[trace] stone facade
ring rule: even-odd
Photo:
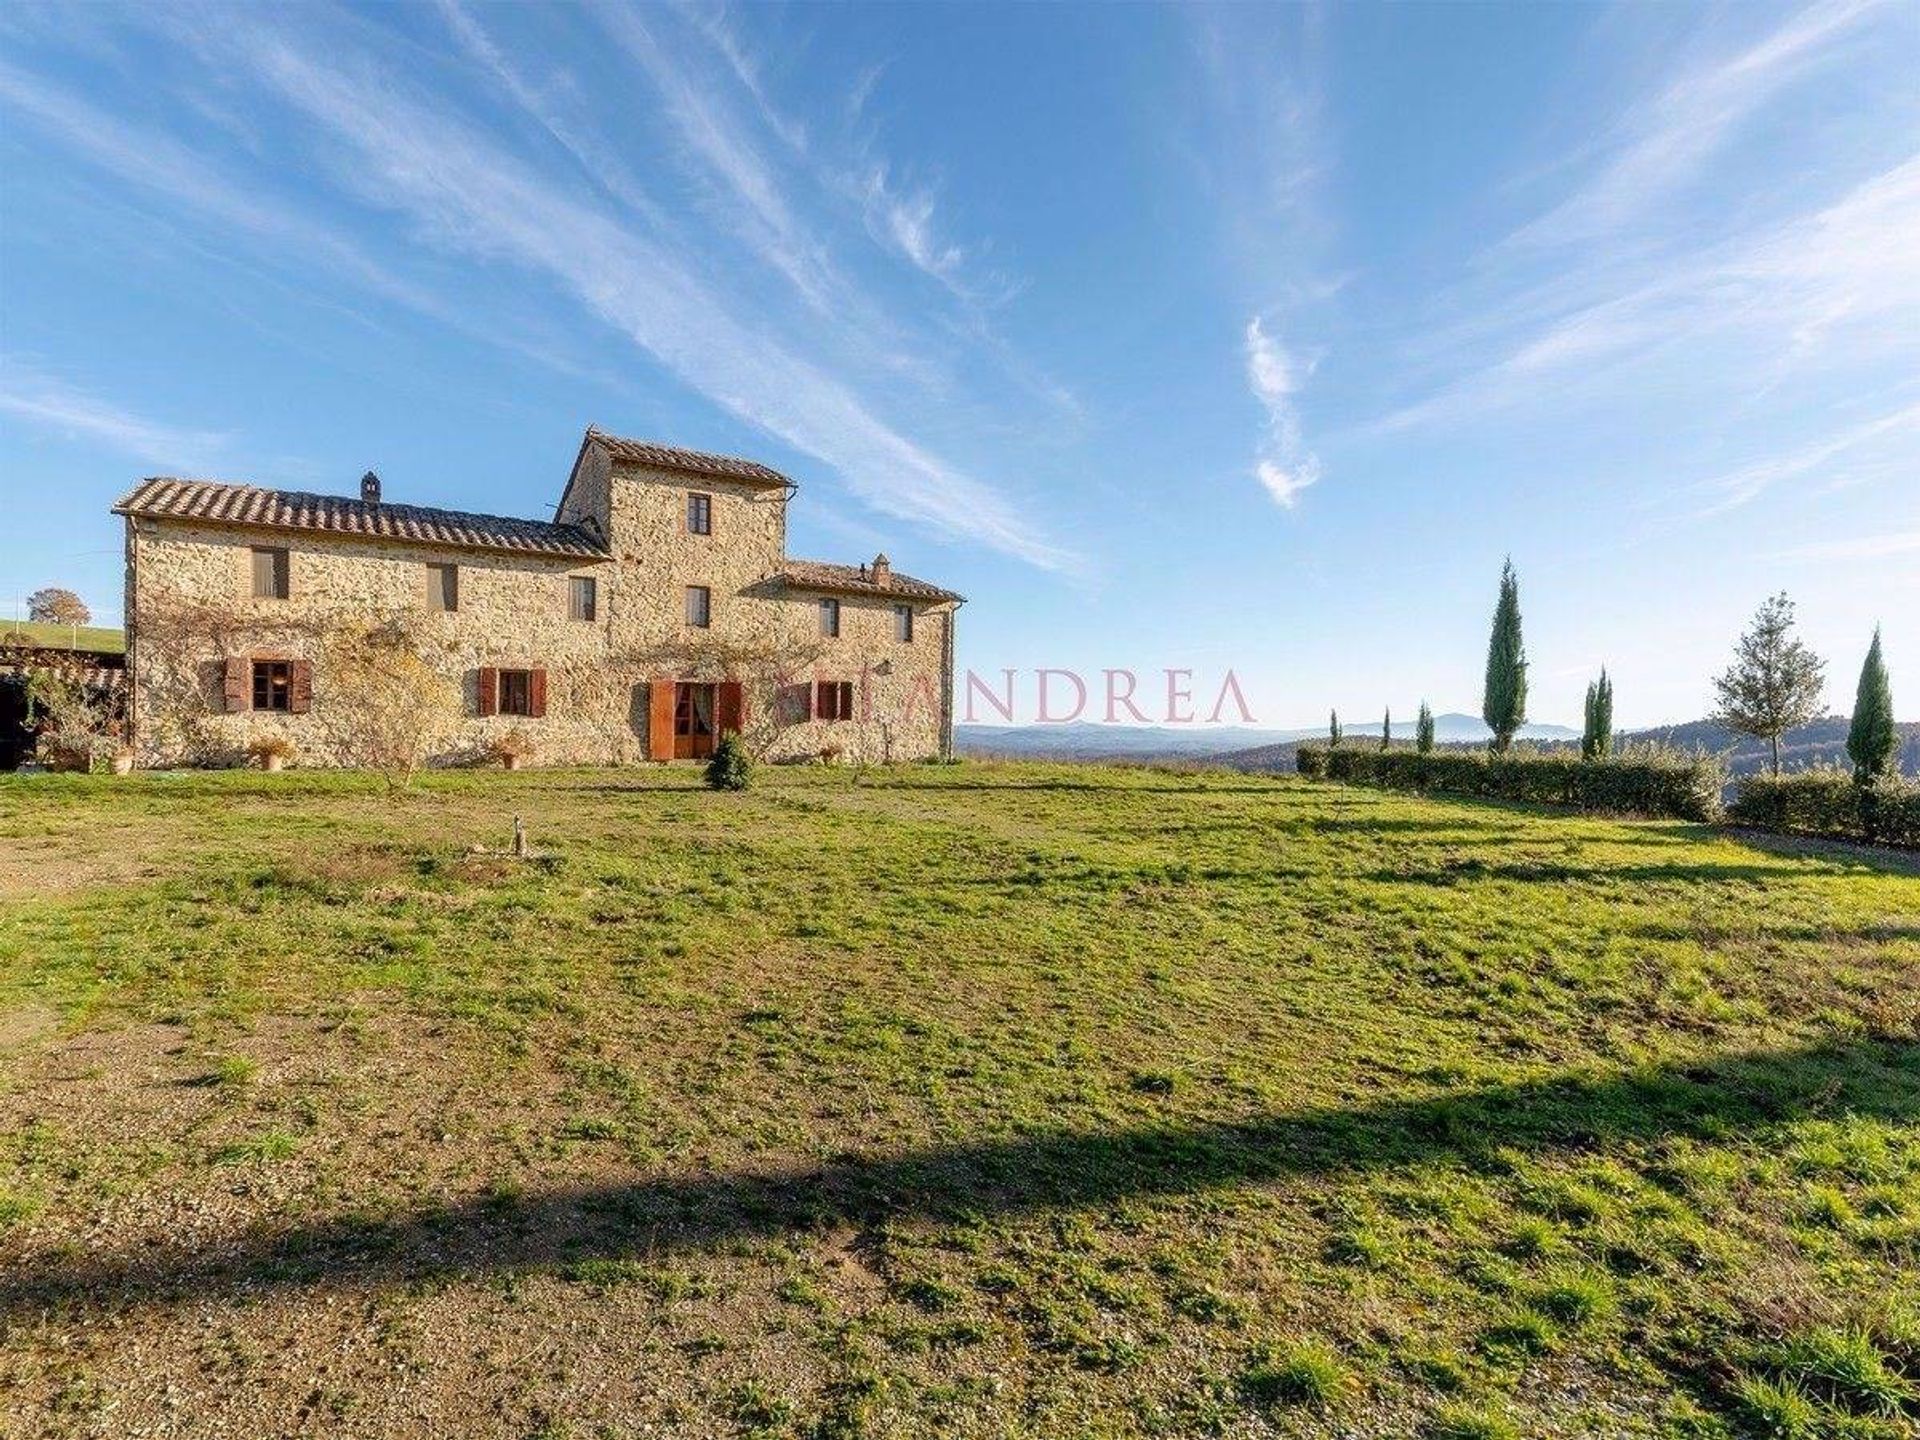
[[[141,765],[234,762],[267,736],[287,739],[299,764],[352,764],[358,695],[335,660],[342,637],[379,625],[401,636],[441,683],[431,764],[480,760],[507,733],[530,745],[534,764],[623,763],[673,756],[675,723],[697,730],[695,693],[763,759],[921,760],[951,753],[953,621],[961,597],[892,572],[883,558],[860,568],[789,561],[785,552],[786,510],[794,487],[762,466],[588,433],[551,525],[195,482],[148,482],[115,507],[126,519],[131,730]],[[286,598],[255,598],[259,549],[285,550]],[[436,567],[456,566],[456,608],[435,606]],[[690,625],[687,590],[706,589],[710,624]],[[283,692],[290,673],[293,702],[277,690],[260,706],[252,682],[269,671]],[[829,714],[852,703],[849,717],[820,718],[821,684],[834,685]],[[576,580],[593,582],[591,619],[577,602]],[[826,635],[821,602],[838,604],[838,635]],[[698,533],[689,497],[704,496],[708,533]]]

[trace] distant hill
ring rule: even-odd
[[[955,746],[960,753],[980,757],[1067,760],[1210,760],[1225,756],[1289,747],[1300,740],[1325,736],[1324,727],[1271,730],[1243,727],[1132,726],[1074,722],[1065,724],[1014,726],[960,725],[955,728]],[[1458,713],[1435,716],[1436,737],[1443,742],[1482,742],[1491,734],[1478,718]],[[1523,728],[1522,737],[1544,741],[1577,738],[1579,731],[1549,724]],[[1379,734],[1377,720],[1370,730],[1363,721],[1347,727],[1354,737]],[[1397,738],[1413,738],[1413,721],[1396,722],[1392,731]]]
[[[1764,741],[1736,736],[1710,721],[1699,721],[1622,733],[1623,742],[1630,744],[1656,743],[1684,750],[1727,755],[1730,774],[1738,777],[1767,769],[1769,748]],[[1827,717],[1789,731],[1782,743],[1782,769],[1800,770],[1819,765],[1849,765],[1844,748],[1849,721],[1844,717]],[[1208,763],[1245,771],[1293,771],[1299,739],[1320,739],[1318,734],[1206,757]],[[1902,722],[1896,725],[1903,742],[1897,761],[1903,774],[1920,778],[1920,722]],[[1566,737],[1537,736],[1544,749],[1577,745],[1577,735],[1566,731]],[[1456,743],[1436,725],[1437,737],[1444,743]],[[1363,742],[1369,735],[1349,733],[1349,739]],[[1484,742],[1485,727],[1473,743]],[[1401,726],[1394,726],[1396,738],[1401,737]]]
[[[1768,767],[1770,749],[1764,740],[1737,736],[1707,719],[1682,724],[1630,732],[1624,738],[1635,743],[1660,743],[1683,749],[1728,754],[1729,769],[1736,775],[1755,773]],[[1821,765],[1849,766],[1845,750],[1849,718],[1831,715],[1790,730],[1782,739],[1781,756],[1783,770],[1801,770]],[[1896,723],[1903,744],[1897,759],[1902,774],[1920,777],[1920,721]]]

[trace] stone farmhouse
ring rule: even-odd
[[[543,764],[699,759],[729,730],[765,759],[914,760],[951,755],[955,593],[893,570],[885,554],[858,566],[792,559],[786,553],[786,511],[797,486],[758,462],[608,435],[589,427],[549,523],[386,502],[372,473],[357,499],[177,478],[147,478],[113,507],[125,520],[129,730],[140,765],[232,763],[269,736],[290,741],[298,764],[355,764],[376,701],[364,683],[367,637],[401,648],[427,697],[419,723],[435,730],[430,764],[468,763],[517,744]]]

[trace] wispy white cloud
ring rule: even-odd
[[[1695,518],[1707,518],[1746,505],[1781,483],[1806,479],[1816,480],[1826,488],[1911,467],[1912,455],[1903,451],[1888,452],[1885,443],[1920,435],[1920,403],[1850,426],[1840,432],[1781,455],[1773,455],[1691,485],[1686,494],[1707,497],[1704,505],[1694,511]]]
[[[390,77],[336,69],[281,35],[241,30],[244,65],[315,125],[333,149],[335,179],[364,200],[406,216],[422,239],[447,252],[518,266],[544,275],[715,403],[837,470],[851,489],[878,510],[983,543],[1045,568],[1070,568],[1075,557],[1049,542],[996,491],[965,474],[887,423],[850,387],[770,332],[761,314],[744,315],[728,296],[708,285],[673,252],[551,184],[540,173],[440,108],[408,99]]]
[[[1800,11],[1752,44],[1731,55],[1715,57],[1687,69],[1657,93],[1626,110],[1617,142],[1592,176],[1556,206],[1521,228],[1511,240],[1531,245],[1574,243],[1617,232],[1698,176],[1717,152],[1784,90],[1834,56],[1849,37],[1884,4],[1884,0],[1828,0]]]
[[[505,93],[575,159],[583,173],[607,194],[657,225],[666,223],[663,212],[614,152],[585,124],[546,88],[531,81],[461,0],[435,0],[446,27],[463,49],[500,84]]]
[[[721,88],[706,82],[682,52],[668,50],[642,14],[623,4],[608,4],[594,11],[610,36],[640,68],[659,95],[689,160],[717,185],[740,236],[819,310],[829,309],[846,289],[821,245],[795,213],[778,172]],[[720,50],[736,77],[753,74],[738,48],[730,43]],[[772,113],[754,74],[749,91],[764,116]],[[709,28],[709,36],[728,32]]]
[[[0,359],[0,410],[44,431],[67,436],[80,436],[109,446],[141,462],[191,473],[208,473],[226,452],[231,438],[224,433],[175,427],[131,412],[13,358]]]
[[[907,259],[912,265],[962,297],[972,298],[959,279],[966,256],[962,248],[938,238],[935,228],[935,201],[932,193],[924,189],[896,191],[884,167],[878,165],[868,171],[863,189],[868,224],[875,236]]]
[[[1622,369],[1687,346],[1718,344],[1715,368],[1733,386],[1758,394],[1800,368],[1920,351],[1920,166],[1919,154],[1862,182],[1825,207],[1747,232],[1689,255],[1612,270],[1604,277],[1576,271],[1522,295],[1519,305],[1532,319],[1504,353],[1433,394],[1384,416],[1374,428],[1389,431],[1454,422],[1485,411],[1532,403],[1571,387],[1617,384]],[[1724,342],[1738,339],[1739,349],[1728,353]]]
[[[1320,480],[1320,462],[1303,441],[1295,401],[1302,379],[1298,365],[1276,336],[1269,334],[1258,315],[1247,324],[1244,340],[1245,361],[1250,390],[1266,412],[1266,434],[1254,467],[1255,476],[1277,504],[1291,509],[1301,492]]]
[[[222,176],[199,155],[163,135],[130,126],[81,99],[0,61],[0,101],[60,138],[117,178],[191,207],[216,220],[295,250],[381,295],[424,311],[439,308],[429,295],[405,283],[337,233]]]
[[[1920,530],[1911,530],[1814,543],[1774,552],[1769,559],[1817,562],[1875,560],[1920,552]]]
[[[480,342],[525,356],[560,373],[578,377],[584,373],[576,362],[498,320],[479,324],[469,310],[400,274],[343,231],[272,197],[266,188],[227,174],[206,156],[152,127],[136,128],[71,93],[0,61],[0,106],[8,107],[105,173],[177,210],[214,223],[203,232],[215,248],[230,252],[241,241],[310,298],[334,306],[338,290],[307,284],[316,274],[346,284],[374,299],[390,302]]]

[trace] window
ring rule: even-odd
[[[459,567],[455,564],[433,564],[427,566],[427,586],[428,608],[433,611],[452,613],[458,611]]]
[[[689,533],[699,535],[710,535],[712,531],[712,498],[710,494],[690,492],[687,497],[687,528]]]
[[[257,711],[292,712],[292,663],[288,661],[255,660],[252,664],[252,708]]]
[[[897,604],[894,608],[895,628],[896,640],[902,643],[912,642],[914,635],[914,613],[911,605]]]
[[[597,579],[590,576],[570,576],[569,593],[569,617],[577,621],[594,621],[597,616]]]
[[[515,715],[537,719],[545,717],[547,709],[547,670],[540,668],[512,669],[483,667],[477,672],[476,713],[482,716]]]
[[[820,720],[850,720],[854,717],[853,698],[854,685],[849,681],[819,681],[816,686],[816,714]]]
[[[819,619],[821,635],[828,637],[838,637],[840,633],[840,602],[836,599],[827,598],[819,601]]]
[[[533,715],[532,698],[532,672],[528,670],[501,669],[498,674],[498,713],[506,715],[529,716]]]
[[[708,586],[687,586],[685,593],[685,620],[688,625],[697,628],[709,628],[711,615],[711,592]]]
[[[254,598],[284,600],[290,596],[290,576],[289,553],[287,549],[276,547],[255,547],[252,551],[252,593]]]

